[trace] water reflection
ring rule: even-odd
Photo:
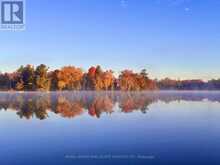
[[[116,111],[120,111],[126,113],[137,111],[141,111],[142,113],[146,113],[149,109],[150,105],[158,101],[169,103],[173,101],[200,101],[207,100],[213,102],[220,102],[220,92],[135,92],[131,93],[127,92],[65,92],[54,92],[48,93],[32,92],[34,93],[28,92],[30,93],[0,93],[0,110],[11,110],[16,111],[16,113],[20,118],[31,119],[35,117],[41,120],[49,118],[48,112],[52,112],[65,118],[73,118],[81,115],[85,112],[94,117],[100,118],[101,114],[104,113],[110,114]]]

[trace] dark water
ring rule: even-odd
[[[7,165],[72,164],[153,164],[220,164],[220,92],[146,92],[138,93],[102,92],[98,93],[92,92],[63,92],[61,93],[0,93],[0,165]]]

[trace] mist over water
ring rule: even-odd
[[[207,163],[216,164],[220,163],[219,157],[220,149],[220,122],[220,92],[216,91],[193,91],[156,91],[154,92],[51,92],[47,93],[35,92],[13,93],[5,92],[0,93],[0,128],[1,132],[0,141],[0,151],[1,155],[0,160],[3,164],[74,164],[104,164],[136,164],[193,163]]]
[[[73,118],[82,115],[89,115],[95,117],[100,118],[102,113],[109,114],[120,112],[125,113],[138,112],[147,113],[150,109],[149,107],[155,104],[178,102],[189,101],[193,101],[202,102],[206,101],[213,102],[220,102],[220,92],[216,91],[210,92],[195,92],[187,91],[183,92],[173,91],[165,91],[161,92],[51,92],[47,93],[43,92],[30,92],[18,93],[20,92],[10,93],[6,92],[0,93],[0,109],[8,111],[16,111],[17,116],[21,118],[31,119],[32,118],[37,118],[41,120],[49,118],[48,113],[53,113],[62,117],[67,118]]]

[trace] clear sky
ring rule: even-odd
[[[220,0],[26,0],[26,30],[18,32],[6,31],[0,31],[0,68],[1,72],[16,70],[20,65],[29,64],[37,65],[42,63],[46,64],[52,69],[58,68],[64,65],[74,65],[86,69],[90,66],[100,64],[104,69],[108,69],[112,68],[116,73],[123,69],[128,68],[138,71],[143,68],[147,69],[151,77],[163,78],[164,77],[179,78],[183,79],[188,78],[201,78],[205,79],[216,78],[220,78]]]

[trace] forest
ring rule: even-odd
[[[11,73],[0,73],[0,90],[3,91],[52,91],[75,90],[93,90],[97,91],[106,90],[136,91],[155,90],[220,90],[220,79],[213,79],[208,81],[204,81],[199,79],[189,80],[175,80],[168,78],[163,79],[159,80],[149,78],[147,71],[144,69],[137,73],[131,70],[126,69],[120,72],[117,78],[112,70],[103,70],[99,65],[95,67],[93,66],[89,68],[87,72],[84,72],[83,69],[73,66],[65,66],[60,69],[50,71],[48,66],[41,64],[35,68],[33,65],[20,66],[17,70]]]

